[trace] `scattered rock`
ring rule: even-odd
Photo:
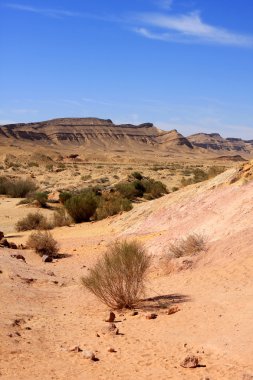
[[[146,319],[156,319],[157,318],[157,314],[153,313],[148,314],[146,315]]]
[[[11,327],[17,327],[18,326],[19,327],[26,322],[25,321],[25,320],[21,318],[19,319],[15,319],[11,325],[13,326]]]
[[[0,239],[1,241],[4,237],[4,234],[1,230],[0,232]]]
[[[42,257],[42,261],[45,262],[52,262],[53,260],[51,256],[43,255]]]
[[[7,242],[9,241],[5,238],[2,238],[0,241],[0,247],[4,247],[12,249],[17,249],[17,245],[16,244],[12,242]]]
[[[130,315],[130,316],[134,316],[138,315],[138,311],[133,311]]]
[[[0,242],[0,246],[2,247],[6,247],[9,248],[9,243],[6,238],[2,238]]]
[[[105,322],[109,322],[110,323],[114,322],[114,321],[116,317],[115,313],[111,311],[109,315],[109,318],[105,320]]]
[[[110,324],[102,329],[102,334],[106,334],[117,335],[119,334],[119,330],[114,323],[110,323]]]
[[[170,307],[168,311],[167,310],[166,314],[170,315],[175,313],[181,310],[180,309],[178,306],[173,306],[171,307]]]
[[[190,355],[186,357],[180,364],[180,366],[184,367],[185,368],[195,368],[199,365],[199,361],[198,357],[197,357],[193,355]]]
[[[22,278],[22,279],[26,284],[30,284],[34,282],[35,281],[37,281],[35,279],[31,278]]]
[[[76,353],[84,351],[78,346],[74,346],[70,348],[69,351],[72,352],[76,352]]]
[[[16,258],[16,259],[24,261],[26,263],[25,257],[23,255],[19,254],[14,254],[16,255],[11,255],[12,258]]]
[[[17,249],[18,248],[16,244],[13,242],[9,242],[9,248],[12,249]]]
[[[54,272],[52,271],[47,271],[47,275],[51,276],[55,276]]]
[[[95,361],[96,359],[95,353],[91,351],[87,350],[84,350],[83,353],[83,357],[87,359],[89,359]]]
[[[113,353],[117,352],[114,348],[110,347],[108,348],[108,352]]]

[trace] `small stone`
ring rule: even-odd
[[[1,241],[4,237],[4,234],[1,230],[0,232],[0,239]]]
[[[146,319],[156,319],[157,318],[157,314],[153,313],[148,314],[146,315]]]
[[[110,347],[108,348],[108,352],[113,353],[117,352],[114,348]]]
[[[54,272],[52,271],[47,271],[47,275],[51,276],[55,276]]]
[[[95,353],[91,351],[87,350],[84,350],[83,353],[83,357],[87,359],[89,359],[95,361],[96,359]]]
[[[114,322],[114,321],[116,317],[115,313],[111,311],[109,315],[109,318],[105,320],[105,322],[109,322],[110,323]]]
[[[129,315],[134,316],[138,315],[138,311],[134,311]]]
[[[2,238],[0,242],[0,244],[2,247],[6,247],[9,248],[9,243],[6,238]]]
[[[198,366],[199,362],[199,361],[198,357],[197,357],[193,355],[190,355],[186,357],[180,364],[180,366],[184,367],[185,368],[196,368]]]
[[[46,263],[47,262],[52,262],[53,260],[51,256],[43,255],[42,257],[42,261]]]
[[[119,330],[114,323],[109,323],[111,324],[103,328],[101,332],[103,333],[101,334],[108,334],[108,333],[112,335],[117,335],[119,334]]]
[[[76,353],[84,351],[78,346],[74,346],[70,348],[69,351],[72,352],[76,352]]]
[[[9,248],[13,249],[17,249],[17,245],[13,242],[9,242]]]
[[[16,259],[24,261],[26,263],[25,257],[23,255],[19,254],[14,254],[16,255],[11,255],[12,258],[16,258]]]
[[[181,310],[180,309],[178,306],[173,306],[171,307],[170,307],[166,314],[170,315],[175,313]]]

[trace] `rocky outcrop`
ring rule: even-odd
[[[136,152],[145,151],[157,153],[157,149],[160,153],[173,152],[179,153],[184,152],[188,153],[202,151],[216,155],[229,155],[242,154],[247,157],[253,153],[253,140],[244,140],[237,138],[224,138],[217,133],[205,134],[207,133],[200,133],[192,135],[186,138],[176,130],[164,131],[157,128],[151,123],[144,123],[139,125],[125,124],[114,124],[110,119],[88,118],[60,118],[42,122],[9,124],[0,126],[0,144],[5,143],[10,144],[11,141],[32,142],[37,145],[66,146],[82,146],[92,150],[97,148],[106,151],[115,151],[120,152],[132,150]]]
[[[188,139],[194,147],[197,147],[217,152],[218,151],[230,152],[232,153],[237,152],[249,154],[253,151],[253,141],[251,140],[246,141],[239,138],[224,138],[217,133],[205,134],[207,133],[200,133],[189,136]]]
[[[65,118],[61,119],[56,119],[42,122],[25,124],[23,123],[4,125],[0,127],[0,136],[2,137],[33,141],[39,141],[49,143],[65,143],[84,144],[91,141],[102,141],[108,139],[115,141],[121,141],[125,139],[129,139],[144,143],[154,144],[158,131],[151,123],[140,124],[136,126],[131,124],[115,125],[111,120],[107,120],[95,118]]]

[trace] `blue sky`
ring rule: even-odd
[[[185,135],[198,132],[220,132],[224,137],[235,136],[253,140],[253,0],[248,0],[0,0],[0,34],[1,50],[0,73],[0,123],[37,121],[60,117],[86,117],[91,116],[111,119],[117,123],[140,123],[148,121],[163,129],[177,129]]]

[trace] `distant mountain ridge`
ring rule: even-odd
[[[125,124],[114,124],[110,119],[88,118],[59,118],[46,121],[38,122],[9,124],[0,126],[0,143],[6,143],[11,140],[24,142],[33,142],[34,144],[82,146],[92,149],[100,148],[109,150],[112,149],[133,149],[138,151],[147,150],[158,152],[176,151],[179,153],[200,151],[217,155],[226,154],[230,155],[239,153],[248,156],[253,154],[253,140],[243,140],[239,138],[223,138],[217,133],[199,133],[186,137],[179,133],[176,129],[169,131],[164,131],[159,129],[152,123],[144,123],[139,125]]]
[[[218,151],[239,152],[249,154],[253,151],[253,140],[244,140],[240,138],[224,138],[217,133],[209,133],[211,134],[203,133],[199,133],[187,137],[193,146],[213,151]]]

